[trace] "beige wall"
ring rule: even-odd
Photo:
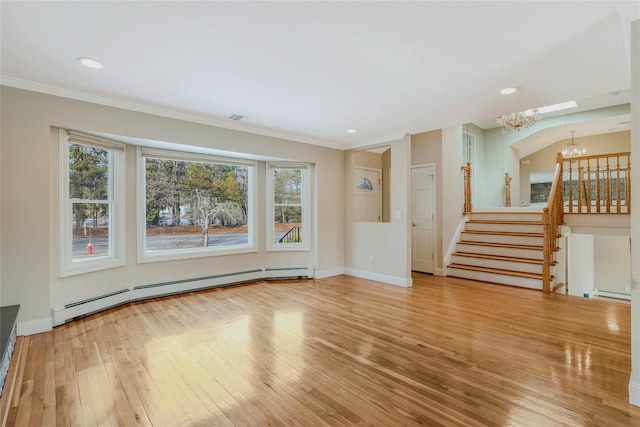
[[[391,142],[390,190],[390,204],[391,218],[390,222],[353,222],[352,179],[345,180],[344,187],[346,220],[345,227],[345,273],[356,276],[401,286],[411,286],[410,261],[409,219],[410,215],[408,191],[410,180],[411,138],[407,136],[399,140]],[[351,171],[355,163],[356,151],[348,151],[346,155],[344,176],[351,176]]]
[[[342,151],[125,110],[1,86],[1,135],[2,139],[1,178],[1,288],[3,304],[21,304],[19,322],[40,330],[50,317],[51,307],[135,285],[197,277],[256,268],[299,267],[317,267],[317,276],[341,274],[344,263],[344,155]],[[264,221],[264,163],[259,164],[258,189],[258,235],[259,247],[257,253],[142,264],[136,262],[135,148],[127,149],[126,220],[127,245],[125,267],[64,278],[58,278],[57,136],[52,131],[52,126],[186,144],[243,153],[315,163],[315,235],[313,250],[304,252],[266,252],[264,238],[266,225]]]
[[[555,169],[557,153],[562,151],[570,140],[568,139],[559,141],[520,160],[520,190],[521,200],[529,204],[530,198],[530,174],[534,172],[544,172],[553,173]],[[603,154],[630,151],[630,131],[624,131],[606,134],[589,136],[587,137],[575,138],[575,142],[587,150],[587,154]]]
[[[422,165],[430,163],[434,163],[436,166],[436,230],[435,234],[436,238],[436,251],[435,255],[436,261],[435,269],[439,272],[443,271],[443,241],[442,243],[443,202],[442,191],[440,191],[442,184],[443,169],[442,150],[442,130],[436,130],[417,134],[411,136],[411,165]]]

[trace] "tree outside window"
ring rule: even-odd
[[[107,149],[72,143],[69,144],[68,173],[69,186],[68,191],[72,216],[72,249],[73,261],[79,261],[88,258],[106,257],[112,255],[112,246],[109,238],[111,229],[111,213],[112,201],[110,195],[110,153]]]
[[[79,132],[61,129],[59,133],[59,169],[60,175],[59,208],[59,245],[59,273],[61,277],[95,271],[124,265],[125,237],[124,210],[124,182],[125,176],[124,159],[125,145],[118,142]]]
[[[146,224],[145,253],[159,253],[173,251],[186,251],[201,248],[225,248],[249,245],[249,192],[248,185],[249,167],[244,165],[222,164],[174,159],[145,157],[145,216]]]
[[[281,245],[294,246],[300,246],[305,240],[305,221],[304,190],[306,169],[299,168],[274,167],[270,169],[272,174],[273,208],[273,244],[277,246]]]

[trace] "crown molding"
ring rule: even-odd
[[[259,135],[341,150],[349,149],[345,145],[332,141],[321,140],[260,127],[237,123],[200,115],[171,110],[87,93],[15,78],[0,74],[0,85],[37,92],[70,99],[143,113],[174,119]]]

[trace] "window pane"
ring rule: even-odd
[[[72,261],[78,261],[89,258],[107,257],[111,255],[110,239],[111,229],[109,218],[110,214],[109,203],[72,203]]]
[[[302,206],[275,205],[274,208],[274,229],[275,243],[302,243]]]
[[[70,143],[69,146],[69,197],[73,199],[98,200],[106,200],[108,197],[108,176],[109,152],[105,149]]]
[[[274,203],[279,204],[300,204],[302,200],[301,198],[302,190],[302,171],[299,169],[274,169],[274,184]]]
[[[183,161],[146,158],[145,184],[146,196],[146,251],[172,251],[211,247],[224,247],[249,244],[248,215],[248,167]]]

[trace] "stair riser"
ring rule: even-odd
[[[458,243],[456,246],[456,252],[463,252],[483,254],[491,255],[508,256],[523,258],[527,258],[539,260],[543,260],[543,253],[542,249],[538,250],[503,247],[482,246],[463,243]]]
[[[525,245],[538,246],[542,246],[543,242],[543,238],[541,237],[501,235],[481,234],[462,232],[461,235],[462,239],[460,240],[475,242],[499,243],[508,244]]]
[[[535,264],[493,259],[478,258],[467,256],[454,255],[452,257],[452,263],[484,267],[496,269],[508,270],[529,273],[542,274],[542,264]]]
[[[466,270],[448,267],[447,270],[447,276],[463,278],[474,280],[501,284],[521,287],[540,290],[542,289],[542,280],[502,275],[484,272]]]
[[[470,214],[470,219],[473,220],[496,221],[541,221],[542,214],[541,212],[521,213],[514,213],[510,214],[502,213],[487,213],[475,212]]]
[[[465,225],[465,230],[470,231],[479,231],[502,232],[527,233],[544,233],[543,226],[539,224],[515,224],[493,223],[481,223],[467,222]]]

